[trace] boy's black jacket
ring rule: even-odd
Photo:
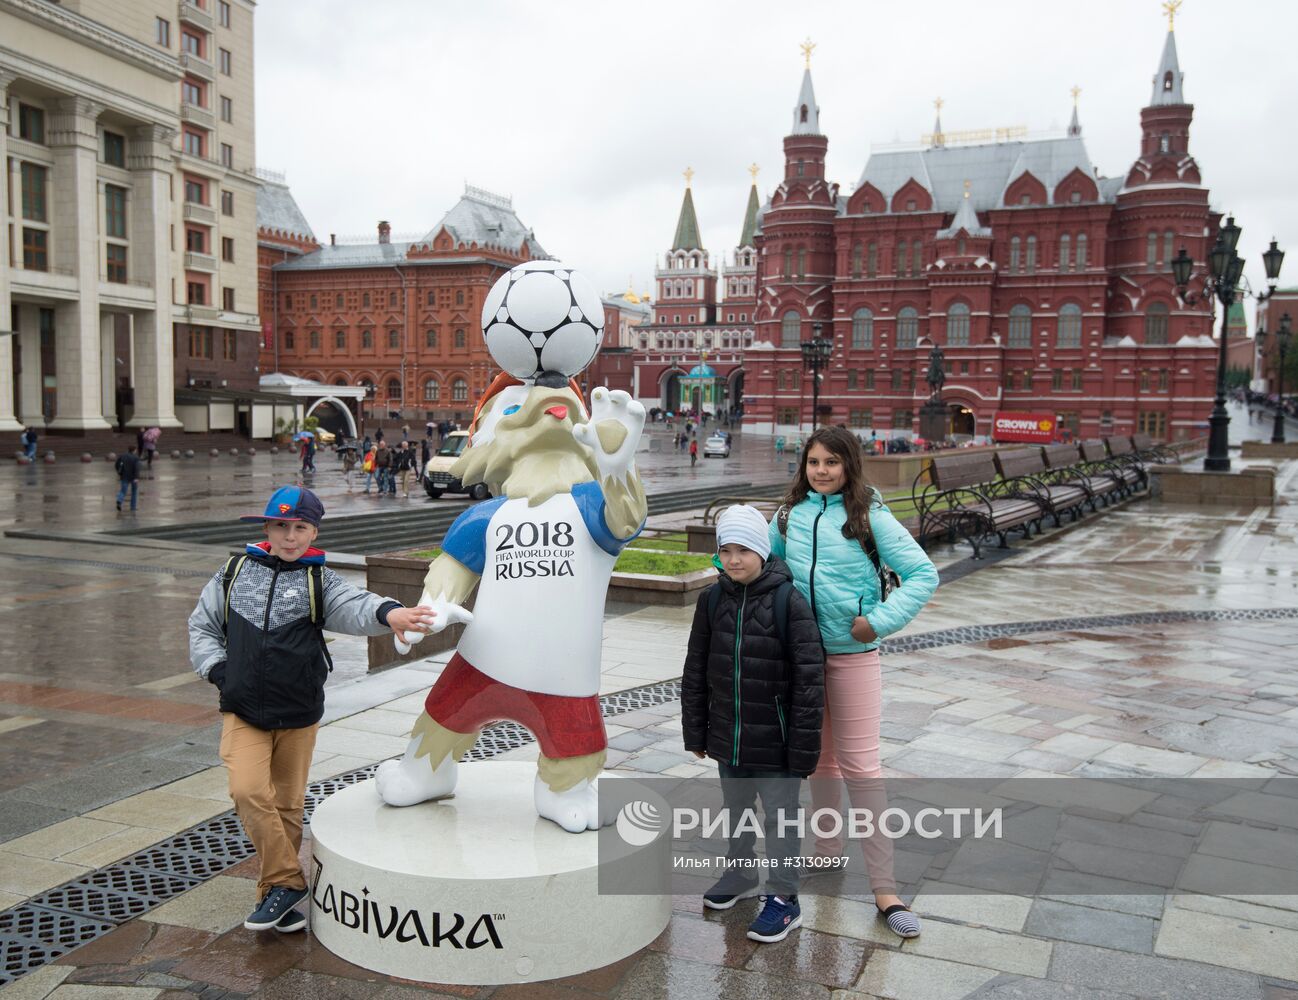
[[[709,622],[708,589],[698,599],[682,680],[682,721],[685,749],[706,751],[710,757],[736,767],[810,775],[819,759],[824,698],[824,656],[819,630],[809,605],[795,588],[789,595],[787,634],[782,646],[775,619],[775,593],[781,583],[791,582],[791,573],[782,559],[769,557],[760,577],[746,586],[736,584],[723,574],[719,580],[720,596],[713,619]]]

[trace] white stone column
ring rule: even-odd
[[[175,130],[162,125],[139,126],[132,134],[128,162],[133,178],[130,198],[132,267],[135,278],[152,284],[154,307],[132,314],[132,372],[134,392],[134,411],[128,426],[182,427],[174,408],[174,371],[170,235],[172,212],[170,177],[173,163],[171,145]]]
[[[18,308],[19,330],[18,335],[21,353],[20,394],[19,404],[21,408],[19,419],[22,424],[43,428],[45,423],[43,408],[43,388],[39,307],[33,304],[21,303]]]
[[[49,137],[55,160],[52,185],[53,203],[53,262],[56,267],[70,267],[77,278],[79,299],[56,307],[55,341],[57,402],[51,429],[110,429],[102,411],[100,382],[99,245],[98,225],[99,203],[97,172],[98,139],[95,122],[103,107],[81,96],[61,99],[50,117]]]
[[[100,319],[100,411],[111,424],[115,425],[116,401],[116,378],[115,371],[116,349],[116,316],[111,313],[102,313]]]
[[[0,432],[11,432],[20,430],[22,426],[15,417],[13,353],[16,334],[12,317],[9,261],[7,252],[0,252],[0,331],[9,331],[10,336],[0,335]],[[0,69],[0,233],[5,232],[7,207],[14,199],[10,197],[10,181],[6,167],[8,154],[7,137],[9,115],[7,88],[14,78],[13,73]]]

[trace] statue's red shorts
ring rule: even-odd
[[[475,732],[490,723],[506,719],[521,724],[535,735],[544,756],[553,759],[577,757],[605,750],[607,743],[598,696],[573,697],[531,692],[494,680],[475,668],[456,652],[426,698],[425,710],[431,718],[446,729],[459,733]]]

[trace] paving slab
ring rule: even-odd
[[[1151,955],[1157,924],[1155,920],[1145,917],[1080,906],[1049,899],[1037,899],[1023,928],[1025,932],[1039,937],[1087,944]]]
[[[222,933],[240,925],[256,905],[255,884],[252,880],[227,876],[218,876],[168,901],[140,918],[153,923],[174,925],[212,933]]]
[[[1256,975],[1221,968],[1195,961],[1177,961],[1161,957],[1137,955],[1086,945],[1063,942],[1055,945],[1049,969],[1049,979],[1080,987],[1124,992],[1152,1000],[1185,1000],[1189,997],[1202,997],[1214,1000],[1261,1000],[1261,986]]]
[[[897,1000],[911,1000],[922,997],[926,1000],[960,1000],[999,975],[994,970],[900,952],[877,950],[870,955],[856,988],[872,995]]]
[[[1174,908],[1165,911],[1154,947],[1155,954],[1233,968],[1292,981],[1298,979],[1298,931],[1216,914]]]

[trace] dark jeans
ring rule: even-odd
[[[797,894],[801,871],[795,864],[800,855],[801,838],[795,824],[800,810],[799,797],[802,778],[787,772],[762,771],[735,767],[718,762],[723,799],[732,828],[738,825],[744,811],[754,808],[759,798],[762,806],[766,858],[770,866],[766,868],[766,893],[786,896]],[[732,879],[750,872],[756,878],[763,868],[745,866],[754,859],[755,834],[748,830],[730,838],[726,859],[736,867],[727,868]],[[781,833],[781,813],[788,823]]]

